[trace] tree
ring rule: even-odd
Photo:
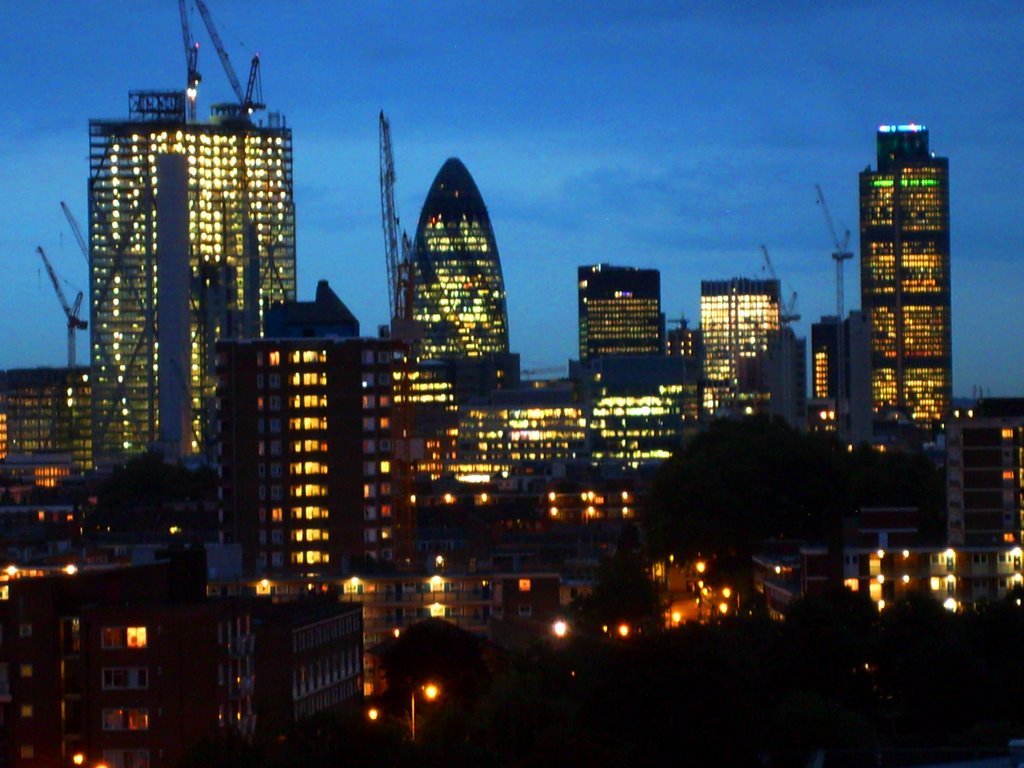
[[[663,622],[663,602],[658,586],[651,577],[648,565],[640,556],[626,549],[620,548],[613,557],[604,557],[599,566],[596,583],[591,593],[576,601],[575,610],[580,627],[595,633],[603,627],[613,628],[623,623],[634,629],[652,629]]]
[[[941,473],[922,456],[891,452],[881,453],[865,447],[851,451],[828,435],[798,433],[780,420],[758,417],[736,421],[716,421],[662,466],[649,493],[645,525],[652,554],[661,558],[672,554],[686,558],[715,555],[721,561],[745,564],[767,538],[823,539],[836,534],[843,518],[863,506],[917,506],[922,512],[926,533],[942,530],[943,484]]]

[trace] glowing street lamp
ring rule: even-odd
[[[434,701],[440,694],[440,689],[435,683],[428,683],[420,687],[425,698],[429,701]],[[416,734],[416,690],[414,687],[411,694],[411,738],[415,742]]]
[[[569,627],[566,621],[560,619],[555,621],[552,627],[553,634],[558,638],[564,638],[568,633]]]

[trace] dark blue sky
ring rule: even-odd
[[[387,317],[387,304],[378,189],[377,113],[382,107],[391,118],[398,175],[397,201],[406,227],[413,228],[431,180],[446,158],[457,154],[472,172],[491,213],[505,274],[512,345],[527,369],[561,365],[576,352],[576,265],[599,262],[660,268],[665,312],[698,320],[700,279],[763,275],[760,243],[767,244],[782,282],[799,293],[800,329],[836,307],[831,245],[813,186],[822,184],[835,219],[851,229],[857,252],[857,173],[874,162],[874,133],[878,124],[917,121],[930,127],[932,150],[951,159],[954,393],[982,386],[998,395],[1023,392],[1024,342],[1019,309],[1024,281],[1024,211],[1020,168],[1024,155],[1024,5],[1019,2],[788,2],[771,11],[754,2],[611,4],[207,0],[236,68],[243,77],[252,52],[262,53],[264,98],[294,129],[299,298],[310,299],[317,280],[326,277],[371,334]],[[69,2],[3,2],[4,119],[0,124],[0,161],[7,177],[0,190],[0,248],[7,270],[0,287],[0,368],[64,364],[64,320],[33,248],[41,243],[67,281],[85,289],[88,275],[58,206],[64,199],[84,223],[89,117],[126,117],[128,89],[180,87],[186,73],[175,1]],[[201,44],[200,114],[231,92],[197,14],[193,29]],[[847,266],[847,308],[860,306],[856,260]]]

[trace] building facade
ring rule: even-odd
[[[598,264],[578,267],[578,314],[579,358],[581,362],[607,355],[655,355],[664,353],[664,316],[661,311],[660,273],[656,270]]]
[[[219,380],[221,493],[224,539],[242,546],[243,570],[248,574],[329,574],[345,572],[350,564],[363,560],[398,560],[412,522],[398,519],[393,481],[394,441],[392,430],[393,379],[405,351],[402,343],[386,339],[325,337],[321,339],[287,338],[220,342],[217,354]]]
[[[769,341],[780,328],[779,281],[774,279],[733,278],[701,282],[701,327],[705,352],[703,405],[705,413],[714,414],[721,412],[746,413],[763,409],[768,401],[765,365]]]
[[[92,468],[92,451],[90,409],[91,382],[88,369],[83,367],[71,368],[48,368],[14,369],[4,372],[0,379],[0,411],[4,412],[7,436],[6,453],[13,454],[68,454],[79,468],[84,470]]]
[[[872,422],[870,326],[864,312],[853,311],[841,324],[835,316],[823,316],[811,326],[811,399],[808,410],[808,420],[812,429],[818,431],[833,431],[852,443],[870,442],[872,438]],[[839,333],[843,334],[843,363],[840,367],[838,358]],[[844,383],[841,392],[837,384],[841,369]]]
[[[488,212],[477,186],[463,163],[458,158],[449,158],[435,177],[422,209],[414,241],[414,317],[423,330],[417,357],[422,360],[470,357],[509,351],[506,296],[498,250]]]
[[[872,393],[875,410],[895,409],[926,425],[944,419],[949,408],[952,390],[950,268],[949,170],[947,158],[937,157],[929,151],[928,130],[923,125],[880,125],[877,135],[877,170],[865,169],[860,175],[861,294],[862,308],[871,323]]]
[[[90,260],[90,342],[94,451],[101,463],[144,451],[160,441],[180,443],[172,448],[184,454],[206,451],[215,407],[214,347],[219,338],[259,336],[263,311],[273,302],[295,298],[295,214],[292,193],[292,135],[280,115],[270,114],[266,127],[243,119],[216,119],[208,123],[186,122],[183,92],[132,92],[128,119],[90,121],[89,236]],[[182,417],[166,415],[161,435],[160,410],[168,411],[167,398],[176,401]]]
[[[1019,545],[1024,543],[1024,399],[982,399],[975,408],[955,410],[947,426],[946,458],[948,539],[951,545],[986,546],[997,544]]]

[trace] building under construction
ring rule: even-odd
[[[215,400],[213,347],[218,339],[259,336],[264,312],[272,302],[295,299],[295,217],[292,190],[292,138],[281,116],[270,112],[265,123],[254,123],[244,105],[215,105],[209,123],[187,119],[188,96],[183,91],[131,92],[128,119],[90,121],[89,224],[93,445],[99,464],[159,445],[178,456],[206,451]]]

